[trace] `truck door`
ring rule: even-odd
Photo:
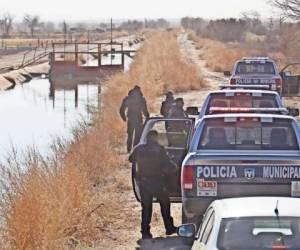
[[[150,130],[157,130],[159,137],[159,144],[163,146],[166,150],[169,157],[179,168],[176,169],[166,177],[165,184],[168,189],[170,196],[171,202],[181,202],[181,188],[180,184],[181,166],[183,160],[187,153],[194,125],[193,120],[188,118],[184,119],[176,119],[154,118],[150,118],[145,124],[139,144],[145,144],[147,135]],[[140,200],[138,172],[139,167],[137,164],[133,164],[132,169],[132,180],[134,192],[136,197],[139,202]],[[153,201],[156,202],[156,197]]]
[[[290,64],[284,67],[280,73],[281,77],[282,77],[283,83],[282,95],[283,97],[287,97],[300,96],[300,64],[298,63],[292,63],[294,64]]]

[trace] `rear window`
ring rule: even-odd
[[[284,249],[293,250],[300,249],[300,235],[299,231],[300,227],[300,218],[296,217],[280,217],[280,221],[275,217],[256,217],[234,218],[222,219],[221,225],[218,237],[218,249],[223,250],[261,250]]]
[[[207,119],[205,122],[204,129],[198,145],[198,149],[233,150],[299,150],[295,133],[292,125],[291,120],[268,117],[262,118],[250,117],[245,118],[227,117],[229,118]]]
[[[208,110],[207,108],[206,114],[209,114],[209,108],[214,107],[231,107],[252,108],[278,108],[278,104],[277,104],[275,95],[269,94],[259,94],[253,95],[250,93],[235,93],[234,96],[225,96],[225,94],[221,94],[217,93],[219,94],[212,94],[208,105]]]
[[[270,74],[274,75],[275,73],[275,68],[273,63],[272,62],[258,61],[249,61],[251,62],[244,61],[243,62],[239,62],[237,65],[235,74],[239,75],[256,74]]]

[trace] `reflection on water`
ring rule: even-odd
[[[54,138],[61,137],[67,139],[71,139],[71,131],[81,120],[90,121],[94,112],[100,106],[100,93],[98,85],[86,84],[67,84],[68,89],[63,89],[63,85],[53,88],[55,84],[50,89],[50,83],[48,79],[34,79],[28,83],[21,85],[17,85],[14,89],[0,93],[0,113],[1,117],[0,128],[0,163],[6,154],[10,152],[13,145],[19,152],[23,152],[27,148],[34,145],[42,154],[46,154]],[[121,55],[116,54],[102,57],[103,64],[120,64],[121,60]],[[130,64],[134,61],[125,54],[124,61],[124,71],[129,70]],[[85,66],[93,66],[98,60],[89,60]]]
[[[1,117],[0,128],[0,160],[11,149],[12,144],[20,151],[24,150],[29,146],[35,145],[42,153],[46,153],[50,143],[57,136],[69,139],[71,135],[71,129],[76,125],[78,121],[83,119],[87,120],[91,119],[93,111],[98,107],[100,100],[100,94],[98,94],[98,85],[78,85],[76,89],[70,90],[54,90],[54,98],[50,96],[50,83],[48,79],[34,79],[28,83],[17,86],[11,91],[0,92],[0,113]]]

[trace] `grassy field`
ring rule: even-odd
[[[270,52],[259,49],[249,48],[243,44],[237,43],[224,43],[216,40],[210,39],[201,38],[197,36],[192,32],[189,36],[195,43],[198,49],[201,49],[201,53],[200,57],[207,61],[207,66],[216,72],[231,71],[235,61],[243,57],[260,56],[268,56],[276,61],[280,69],[289,61],[285,54],[279,51],[277,52]]]
[[[53,158],[43,160],[35,150],[29,152],[25,161],[21,161],[13,154],[9,161],[1,169],[1,182],[3,186],[0,208],[2,222],[1,231],[0,249],[72,249],[93,245],[93,242],[100,242],[105,235],[105,228],[112,227],[112,212],[118,211],[122,213],[123,207],[117,199],[113,199],[107,192],[101,192],[103,186],[109,181],[112,189],[120,188],[118,183],[114,182],[113,175],[124,161],[127,155],[121,154],[125,139],[125,126],[118,114],[119,105],[130,89],[136,84],[140,85],[149,104],[152,108],[156,97],[168,90],[181,91],[193,89],[199,89],[205,85],[201,76],[194,66],[183,62],[175,33],[155,33],[150,36],[139,51],[129,71],[125,74],[116,75],[108,82],[106,91],[103,96],[103,107],[100,114],[96,115],[96,125],[88,129],[85,124],[78,126],[74,133],[74,139],[71,143],[58,140],[53,144]],[[111,209],[102,209],[104,204]]]

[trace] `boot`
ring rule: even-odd
[[[171,227],[166,230],[166,235],[171,235],[177,233],[177,230],[178,228],[174,226]]]

